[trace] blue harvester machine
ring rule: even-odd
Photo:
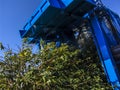
[[[23,30],[20,30],[20,34],[22,38],[28,38],[28,42],[30,43],[37,44],[39,43],[40,39],[42,39],[47,42],[55,41],[57,46],[59,46],[61,42],[66,43],[71,43],[76,44],[76,40],[75,35],[76,37],[79,33],[84,32],[87,30],[91,32],[92,32],[93,38],[95,42],[96,47],[105,72],[107,78],[109,83],[111,83],[112,86],[114,90],[120,90],[120,17],[115,13],[102,5],[100,0],[42,0],[39,7],[37,8],[35,12],[23,28]]]

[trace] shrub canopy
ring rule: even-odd
[[[40,50],[38,53],[34,54],[32,53],[32,49],[29,47],[23,46],[18,52],[14,52],[10,49],[6,50],[3,58],[1,58],[0,65],[0,88],[3,90],[109,90],[113,89],[110,86],[107,82],[102,68],[98,57],[96,53],[96,50],[94,44],[86,45],[86,49],[82,50],[76,49],[75,47],[66,45],[67,44],[63,44],[58,48],[56,47],[54,42],[52,43],[47,44],[49,45],[44,45],[44,49]]]

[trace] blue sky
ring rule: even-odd
[[[21,39],[19,34],[19,30],[22,29],[25,24],[34,11],[38,6],[40,4],[41,0],[0,0],[0,43],[1,41],[4,45],[8,45],[13,48],[16,48],[16,45],[21,45],[21,40],[23,39]],[[107,7],[112,9],[114,11],[120,15],[120,0],[103,0],[103,2]]]
[[[0,0],[0,42],[1,42],[5,45],[9,45],[10,47],[15,48],[16,45],[20,45],[21,43],[21,39],[19,34],[19,30],[23,28],[23,27],[27,21],[30,16],[31,18],[31,16],[34,11],[38,6],[39,5],[41,0]]]
[[[109,8],[118,14],[119,14],[120,17],[120,0],[102,0],[103,4],[108,8]]]

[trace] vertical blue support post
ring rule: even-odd
[[[93,30],[92,31],[95,37],[94,37],[96,42],[97,48],[99,52],[100,58],[101,56],[101,61],[103,65],[105,71],[108,79],[109,79],[109,81],[113,87],[114,89],[115,90],[120,90],[120,85],[119,81],[115,68],[115,66],[113,58],[109,48],[108,43],[107,43],[103,32],[102,31],[102,27],[101,29],[100,24],[96,15],[94,14],[95,15],[90,17],[91,23]]]

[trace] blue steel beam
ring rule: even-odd
[[[98,19],[97,15],[93,14],[95,15],[93,15],[90,17],[91,23],[93,29],[92,31],[94,35],[95,40],[97,49],[98,49],[99,54],[101,58],[101,61],[103,65],[103,67],[106,73],[106,75],[108,79],[112,86],[113,86],[114,90],[120,90],[120,85],[119,80],[118,76],[119,77],[117,72],[115,68],[116,68],[116,66],[111,52],[107,42],[106,39],[106,38],[103,32],[99,22]]]
[[[24,31],[25,29],[24,33],[21,29],[20,31],[21,35],[22,38],[27,37],[33,38],[37,36],[39,32],[40,33],[41,33],[48,29],[48,27],[54,27],[56,28],[61,26],[61,27],[69,25],[74,19],[70,17],[72,13],[73,14],[77,15],[78,13],[82,16],[95,7],[95,4],[93,0],[42,0],[41,4],[40,5],[35,12],[28,22],[26,24],[23,29]],[[35,26],[36,28],[33,27]]]
[[[23,28],[23,30],[26,30],[26,32],[24,32],[23,36],[22,34],[22,37],[29,36],[29,34],[32,34],[28,32],[31,32],[28,30],[31,30],[33,25],[35,24],[39,26],[39,28],[41,28],[46,25],[47,21],[48,22],[53,18],[59,13],[60,13],[60,9],[58,8],[63,8],[58,1],[59,0],[42,0],[42,1],[39,7],[38,7],[33,15]]]

